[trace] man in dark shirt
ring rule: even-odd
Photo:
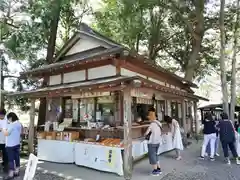
[[[214,161],[215,147],[216,136],[216,132],[215,121],[214,121],[211,113],[206,113],[204,119],[203,123],[204,125],[203,134],[204,132],[204,138],[202,147],[201,156],[201,157],[203,160],[206,152],[206,148],[209,142],[210,144],[210,158],[213,162]]]
[[[222,113],[221,115],[222,119],[217,126],[217,127],[219,130],[220,141],[221,141],[224,154],[225,159],[226,157],[227,163],[227,164],[231,165],[231,162],[229,158],[228,148],[230,149],[232,153],[234,158],[236,159],[236,163],[239,164],[240,164],[238,157],[238,156],[235,145],[236,138],[235,137],[235,129],[232,123],[228,118],[228,116],[226,113]]]

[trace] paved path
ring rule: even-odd
[[[174,156],[174,152],[164,154],[160,156],[163,173],[162,175],[157,177],[152,177],[148,175],[151,169],[146,158],[136,164],[134,167],[133,177],[132,180],[236,180],[240,179],[240,166],[235,165],[233,162],[231,166],[225,164],[222,157],[217,158],[215,162],[211,162],[208,160],[199,160],[198,157],[200,150],[200,143],[198,144],[194,144],[192,145],[182,153],[183,160],[177,161],[172,158]],[[38,164],[38,171],[35,178],[37,180],[65,180],[69,179],[82,180],[92,180],[96,179],[101,180],[123,180],[123,178],[113,174],[101,172],[86,168],[78,167],[74,165],[59,164],[43,162]],[[17,179],[21,180],[24,178],[20,177]]]

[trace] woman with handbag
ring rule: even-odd
[[[177,120],[173,119],[169,116],[164,116],[164,120],[170,127],[172,135],[173,144],[173,148],[175,149],[177,157],[176,156],[176,160],[181,160],[182,158],[180,152],[182,149],[183,151],[183,146],[181,134],[180,128],[179,124]]]
[[[160,145],[161,141],[161,124],[160,122],[156,120],[156,115],[155,110],[154,108],[150,108],[148,114],[148,118],[151,122],[151,124],[150,125],[145,133],[145,139],[148,140],[148,151],[149,161],[153,168],[153,170],[151,174],[154,176],[157,176],[161,174],[161,170],[159,160],[158,153],[158,149]]]

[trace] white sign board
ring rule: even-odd
[[[38,157],[34,156],[36,155],[30,154],[27,165],[25,172],[24,179],[22,180],[33,180],[33,179],[35,175],[38,162]]]

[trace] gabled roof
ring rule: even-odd
[[[34,73],[41,72],[45,70],[48,71],[48,70],[60,67],[67,66],[72,66],[79,63],[79,61],[90,60],[90,59],[99,58],[101,57],[102,60],[112,56],[116,54],[121,52],[122,50],[122,48],[117,47],[115,48],[107,49],[102,51],[92,52],[90,55],[89,53],[85,54],[84,52],[82,53],[76,54],[72,56],[76,56],[74,58],[70,59],[67,57],[66,60],[60,61],[52,64],[41,66],[43,67],[36,68],[32,70],[30,70],[21,74],[21,77],[24,73],[24,75]]]
[[[64,64],[69,65],[74,65],[74,63],[79,63],[78,61],[104,56],[109,56],[109,57],[120,53],[125,54],[123,50],[130,51],[122,45],[108,38],[97,32],[84,23],[81,23],[79,30],[79,31],[74,34],[72,38],[68,39],[70,40],[64,45],[56,56],[53,64],[47,65],[22,73],[23,74],[25,75],[33,73],[37,73],[43,70],[47,71],[54,68],[62,68]],[[109,47],[105,49],[100,46],[98,47],[81,52],[77,53],[67,56],[65,56],[66,54],[83,36],[92,38],[109,45]],[[143,60],[145,64],[159,71],[167,74],[171,77],[179,81],[184,85],[193,87],[197,87],[197,85],[189,81],[187,81],[183,78],[175,74],[170,72],[162,67],[157,65],[152,61],[136,53],[126,53],[129,54],[124,56],[136,57],[136,59]]]
[[[57,55],[55,57],[54,62],[56,62],[60,60],[60,58],[64,56],[68,51],[72,47],[76,44],[81,37],[82,36],[86,36],[91,37],[95,39],[97,39],[108,44],[112,47],[123,47],[122,45],[106,37],[94,30],[84,23],[81,23],[80,26],[79,31],[76,32],[65,44],[61,49]]]

